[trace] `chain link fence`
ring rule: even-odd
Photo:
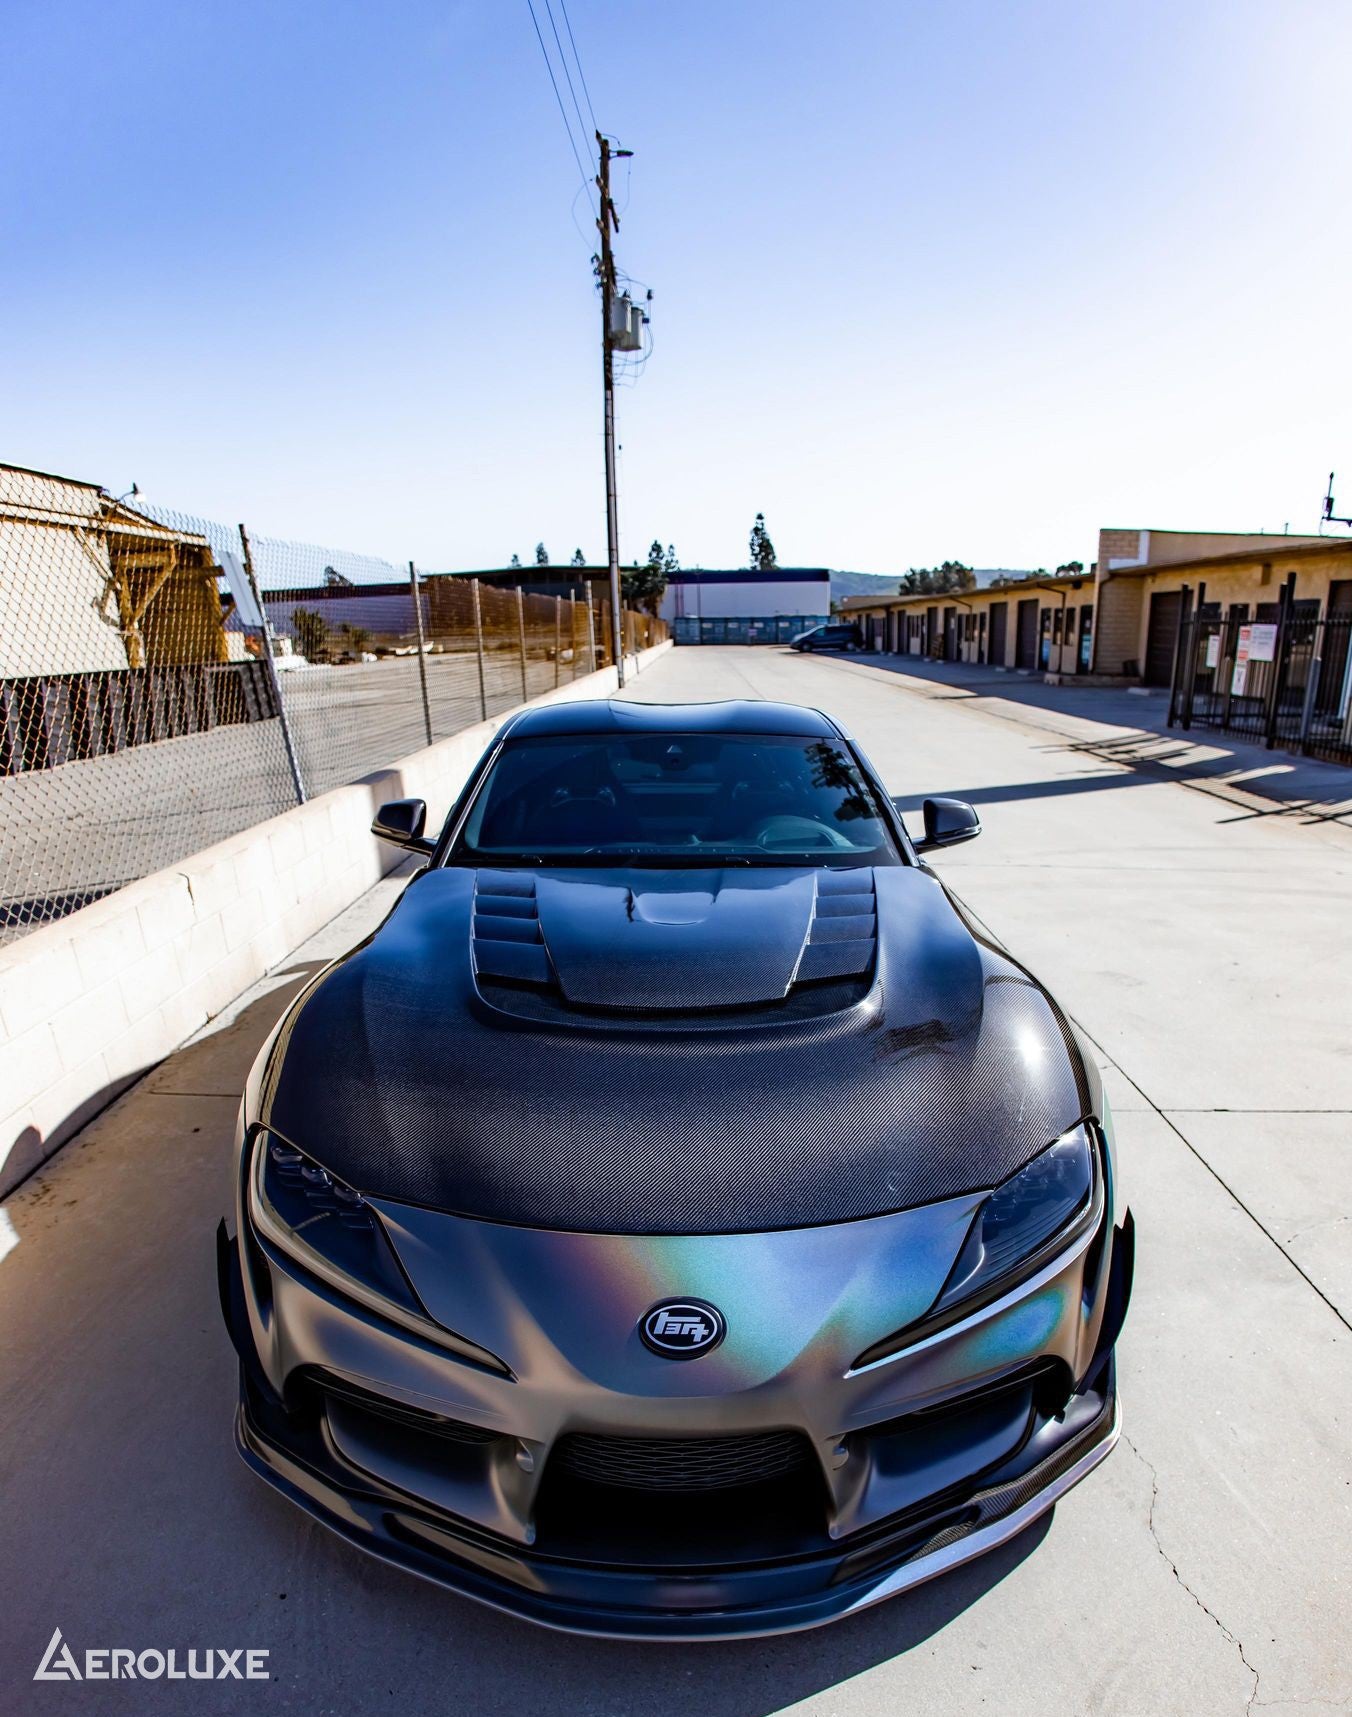
[[[5,834],[0,859],[0,941],[8,940],[249,826],[615,660],[609,615],[601,590],[581,585],[573,598],[545,597],[340,551],[275,539],[110,495],[94,485],[0,466],[0,809]],[[627,610],[623,621],[626,651],[645,649],[668,635],[661,621]]]

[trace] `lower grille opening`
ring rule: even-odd
[[[560,1438],[549,1457],[536,1505],[537,1550],[561,1557],[581,1556],[619,1566],[670,1568],[759,1563],[816,1552],[826,1546],[827,1493],[822,1469],[807,1439],[800,1432],[777,1430],[734,1436],[691,1438],[640,1438],[573,1433]]]
[[[552,1457],[561,1469],[580,1479],[602,1485],[669,1492],[703,1492],[765,1482],[809,1470],[813,1454],[801,1434],[786,1430],[735,1436],[669,1439],[606,1436],[575,1433],[561,1438]]]

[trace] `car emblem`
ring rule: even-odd
[[[708,1352],[720,1344],[726,1333],[726,1322],[717,1308],[705,1301],[689,1299],[668,1299],[657,1303],[641,1319],[638,1328],[641,1339],[651,1351],[669,1359],[690,1359]]]

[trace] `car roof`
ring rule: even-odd
[[[840,730],[823,712],[797,705],[767,701],[733,700],[719,702],[659,704],[612,700],[588,700],[547,705],[525,711],[510,724],[510,737],[560,734],[628,734],[650,732],[770,734],[811,737],[842,737]]]

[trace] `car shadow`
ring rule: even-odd
[[[438,1679],[450,1671],[459,1653],[427,1649],[456,1622],[475,1638],[473,1685],[463,1682],[466,1708],[478,1708],[490,1688],[498,1708],[582,1712],[616,1717],[640,1711],[647,1717],[763,1717],[838,1686],[921,1647],[1018,1569],[1040,1546],[1052,1526],[1053,1512],[1048,1512],[1010,1542],[919,1587],[836,1622],[802,1632],[750,1640],[662,1644],[608,1641],[548,1632],[523,1621],[476,1607],[388,1568],[361,1579],[363,1620],[397,1603],[404,1666],[392,1684],[394,1692],[428,1710]],[[359,1552],[337,1545],[350,1583]],[[410,1673],[414,1644],[426,1662],[425,1673]],[[395,1647],[395,1638],[384,1634],[384,1647]]]
[[[1147,777],[1134,773],[1114,771],[1096,775],[1055,778],[1011,784],[985,785],[944,791],[943,796],[956,798],[978,806],[1078,795],[1083,793],[1151,784]],[[895,796],[893,802],[903,814],[919,814],[925,799],[936,794],[914,793]]]

